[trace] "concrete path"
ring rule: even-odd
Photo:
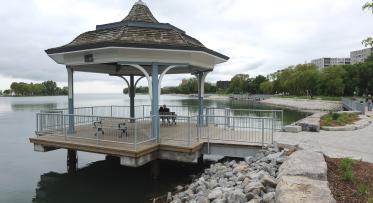
[[[371,124],[367,127],[359,130],[353,131],[320,131],[319,133],[315,132],[307,132],[293,133],[281,132],[275,133],[274,137],[274,141],[280,144],[298,145],[300,147],[304,149],[308,149],[322,152],[328,156],[337,158],[344,157],[351,157],[355,159],[361,159],[365,161],[373,163],[373,124]],[[373,120],[373,116],[369,118]]]

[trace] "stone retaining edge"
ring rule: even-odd
[[[286,170],[291,172],[279,177],[278,182],[275,193],[275,198],[277,203],[300,202],[311,202],[332,203],[336,202],[328,186],[328,182],[325,177],[321,176],[315,176],[308,174],[309,170],[303,167],[308,167],[311,163],[306,163],[307,161],[315,162],[315,158],[319,165],[326,165],[326,162],[323,156],[320,156],[321,152],[317,152],[300,149],[297,145],[294,145],[293,148],[299,150],[290,155],[287,159],[282,166],[289,168],[281,170],[285,171]],[[304,164],[297,164],[297,167],[293,164],[300,161],[304,162]],[[280,148],[285,147],[285,145],[278,144],[276,147]],[[300,173],[303,169],[302,170],[302,166],[306,172],[305,174]],[[325,170],[321,173],[328,173]],[[292,173],[296,170],[298,173]],[[287,161],[291,164],[286,164]],[[286,147],[290,147],[288,144]]]
[[[361,120],[361,121],[351,125],[341,126],[335,127],[327,126],[323,126],[322,125],[321,130],[330,131],[351,131],[358,130],[364,128],[368,126],[373,122],[368,119],[365,118]]]

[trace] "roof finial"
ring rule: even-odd
[[[138,0],[135,4],[136,5],[142,5],[146,6],[146,5],[142,0]]]

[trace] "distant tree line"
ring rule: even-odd
[[[68,89],[67,87],[63,87],[61,88],[57,86],[56,82],[52,81],[44,81],[46,82],[39,83],[35,83],[15,82],[11,83],[10,87],[11,88],[3,91],[4,92],[0,91],[0,95],[8,96],[12,95],[13,96],[48,96],[63,95],[67,95],[68,93]]]
[[[149,89],[150,88],[141,86],[136,88],[136,93],[145,94],[147,94],[149,91]],[[123,89],[123,93],[126,94],[128,94],[129,91],[128,88],[124,88],[126,89]]]
[[[211,93],[234,94],[276,94],[300,96],[308,95],[309,96],[351,96],[355,93],[358,95],[372,93],[373,89],[373,55],[363,63],[348,65],[339,65],[331,66],[320,69],[315,64],[300,64],[295,66],[291,66],[287,68],[265,76],[261,75],[252,78],[247,74],[238,74],[231,78],[228,87],[224,89],[218,88],[214,85],[210,83],[205,83],[205,93]],[[180,85],[173,87],[166,87],[162,88],[162,93],[167,94],[193,94],[198,92],[198,85],[196,77],[183,81]],[[148,93],[148,87],[140,87],[135,89],[137,93]],[[127,87],[123,93],[128,93]]]
[[[302,95],[338,96],[350,96],[355,94],[360,95],[371,93],[373,90],[373,57],[370,57],[363,63],[351,65],[340,65],[330,66],[319,70],[318,67],[312,64],[301,64],[296,66],[292,66],[285,69],[269,75],[270,81],[261,87],[268,86],[267,93],[282,93],[299,96]]]
[[[188,79],[184,79],[182,83],[175,87],[165,87],[161,89],[161,92],[164,94],[194,94],[198,93],[198,82],[196,78],[192,78]],[[206,82],[205,84],[204,82],[204,87],[205,93],[216,93],[217,91],[217,89],[215,85]]]
[[[189,94],[198,93],[198,83],[196,78],[192,78],[185,80],[187,79],[182,80],[185,81],[178,86],[172,87],[167,87],[161,88],[161,93],[166,94]],[[213,85],[210,83],[205,83],[205,92],[208,93],[216,93],[217,90],[215,85]],[[145,87],[141,86],[136,88],[136,93],[145,94],[149,91],[148,87]],[[128,88],[124,88],[123,91],[124,94],[128,94]]]

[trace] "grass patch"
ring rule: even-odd
[[[348,124],[351,124],[359,120],[359,117],[358,113],[339,113],[331,112],[321,117],[320,124],[322,126],[344,126]]]
[[[365,183],[359,183],[357,186],[357,190],[360,194],[364,195],[368,195],[369,193],[369,185]]]
[[[341,180],[348,182],[351,182],[353,179],[353,174],[352,170],[353,160],[350,158],[343,158],[340,163],[341,176]]]

